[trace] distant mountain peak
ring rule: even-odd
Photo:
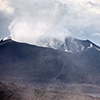
[[[3,38],[0,42],[3,42],[8,40],[12,40],[10,35],[9,37],[8,35],[8,37]]]
[[[71,52],[76,53],[74,52],[79,52],[89,49],[94,48],[99,51],[100,51],[100,47],[95,44],[89,40],[88,39],[86,40],[81,40],[70,36],[68,37],[64,37],[66,38],[62,41],[56,38],[44,38],[39,40],[37,44],[37,46],[45,47],[54,49],[65,52]],[[3,38],[0,42],[0,44],[10,41],[13,41],[10,36],[8,37]]]
[[[5,43],[13,41],[11,38],[12,37],[6,37],[1,40],[0,41],[0,45],[4,44]]]
[[[40,44],[38,45],[41,46],[47,47],[62,51],[67,52],[81,52],[82,51],[93,47],[98,48],[100,49],[99,46],[96,45],[89,40],[82,40],[69,36],[71,37],[67,37],[62,41],[61,41],[56,38],[51,38],[45,39],[45,38],[39,41]]]

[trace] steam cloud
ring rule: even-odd
[[[19,0],[21,1],[15,0],[0,0],[0,4],[3,6],[0,6],[0,12],[2,12],[2,17],[4,17],[6,16],[7,21],[8,19],[9,25],[7,26],[10,32],[10,35],[14,40],[22,42],[25,42],[38,45],[40,39],[51,38],[56,38],[62,41],[64,40],[65,36],[72,36],[85,39],[88,38],[94,41],[99,44],[99,39],[98,37],[100,33],[100,1],[96,0],[88,0],[90,1],[84,0],[41,0]]]

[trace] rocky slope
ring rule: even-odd
[[[77,94],[79,93],[73,93],[65,91],[60,91],[47,89],[39,88],[34,88],[30,87],[32,88],[27,87],[27,88],[19,86],[14,85],[16,84],[12,84],[2,81],[0,81],[0,100],[100,100],[100,98],[98,97],[93,97],[86,94],[81,93]]]
[[[19,43],[9,39],[10,40],[1,41],[0,44],[0,79],[14,83],[14,82],[27,84],[40,83],[63,83],[73,83],[96,84],[100,84],[100,51],[98,50],[97,50],[96,46],[92,46],[91,48],[84,49],[83,51],[77,52],[63,52],[61,51],[48,48],[33,46],[35,45],[31,45],[24,43]]]
[[[88,40],[82,40],[71,37],[66,37],[66,38],[62,40],[58,40],[57,38],[44,38],[39,40],[37,44],[40,46],[42,46],[51,48],[62,51],[67,52],[80,52],[86,50],[86,49],[94,47],[95,48],[99,50],[100,52],[100,47]]]

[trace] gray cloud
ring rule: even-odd
[[[13,8],[9,6],[9,4],[8,0],[0,0],[0,39],[5,37],[9,35],[10,33],[8,29],[9,26],[13,19],[13,13],[14,9]]]

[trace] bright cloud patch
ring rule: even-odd
[[[30,43],[39,45],[38,44],[40,39],[49,38],[53,37],[59,39],[61,42],[65,37],[66,36],[71,36],[80,38],[84,39],[88,39],[87,38],[96,42],[98,42],[98,44],[100,44],[99,40],[93,38],[94,35],[92,34],[96,33],[100,33],[100,1],[98,0],[56,0],[19,0],[21,1],[15,0],[6,0],[1,1],[2,6],[0,6],[0,10],[1,10],[10,14],[13,14],[13,18],[12,21],[8,27],[11,34],[10,34],[13,39],[17,41]]]
[[[100,33],[93,33],[93,36],[100,36]]]
[[[7,0],[0,0],[0,12],[2,13],[13,14],[14,10],[14,7],[13,9],[10,5],[9,7],[9,1]]]

